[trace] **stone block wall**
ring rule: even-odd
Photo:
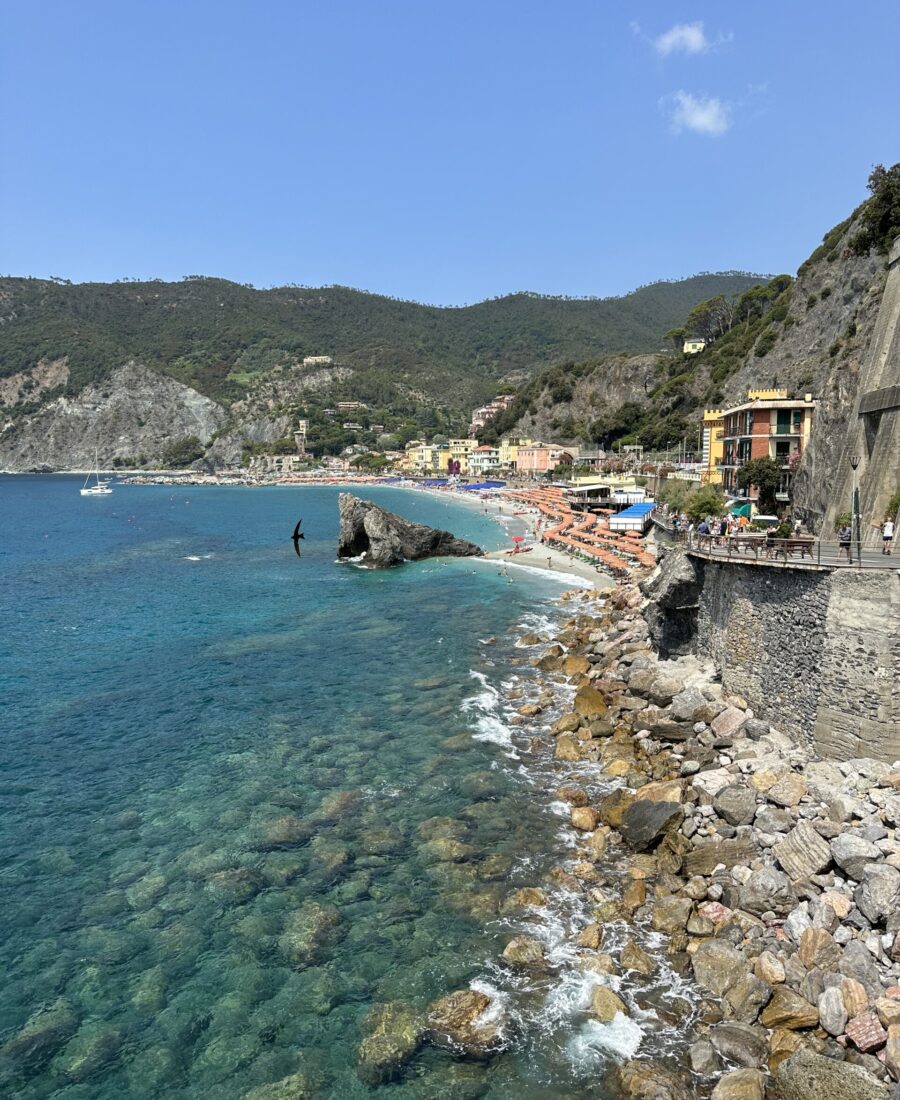
[[[697,645],[713,658],[728,691],[745,696],[755,710],[769,721],[809,742],[815,724],[820,690],[819,676],[830,592],[831,574],[706,562],[703,569],[704,578],[697,619]]]
[[[758,714],[825,757],[843,759],[867,755],[892,762],[900,759],[900,577],[895,570],[819,572],[748,565],[721,564],[692,560],[699,584],[694,645],[713,659],[729,692],[743,695]]]

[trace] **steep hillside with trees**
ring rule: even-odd
[[[872,337],[885,278],[887,249],[900,232],[900,164],[888,169],[878,166],[869,179],[870,198],[843,222],[831,229],[793,278],[783,274],[731,296],[718,294],[696,305],[667,335],[672,351],[655,356],[597,358],[548,368],[519,390],[512,407],[489,424],[484,434],[488,441],[505,432],[529,432],[566,443],[612,447],[637,442],[650,449],[665,448],[672,441],[696,442],[700,415],[704,407],[719,408],[743,399],[748,388],[786,388],[791,395],[812,392],[818,401],[816,440],[796,477],[798,501],[809,510],[811,520],[821,512],[836,454],[836,441],[842,438],[856,394],[860,369]],[[684,355],[680,348],[687,335],[701,336],[709,343],[700,354]],[[814,480],[810,474],[814,461],[819,471]]]
[[[217,279],[190,277],[177,283],[124,281],[112,284],[71,284],[61,280],[0,278],[0,467],[16,469],[62,462],[59,450],[51,458],[41,453],[43,438],[72,439],[72,461],[88,447],[99,447],[102,461],[143,455],[149,463],[163,459],[156,433],[144,436],[138,419],[121,421],[120,438],[108,440],[94,412],[98,393],[114,390],[117,407],[127,407],[127,394],[120,392],[126,365],[141,368],[144,385],[155,376],[171,380],[215,403],[224,426],[217,432],[211,454],[217,462],[235,461],[245,451],[280,445],[292,420],[303,415],[312,421],[311,445],[335,452],[359,437],[322,413],[339,401],[365,401],[372,420],[402,437],[406,429],[461,431],[472,406],[523,381],[550,363],[611,352],[656,349],[670,327],[703,297],[745,289],[754,279],[738,272],[651,284],[619,299],[566,299],[521,293],[461,308],[438,308],[337,287],[257,289]],[[308,356],[330,356],[329,364],[302,365]],[[58,417],[66,417],[65,430],[54,431]],[[178,391],[163,387],[166,402]]]

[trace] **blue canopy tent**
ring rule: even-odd
[[[633,531],[645,532],[649,527],[651,520],[651,514],[656,505],[652,502],[645,502],[632,505],[615,515],[609,517],[609,526],[612,531]]]

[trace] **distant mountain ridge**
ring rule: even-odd
[[[255,289],[221,279],[190,277],[174,284],[160,281],[74,284],[29,278],[0,277],[0,378],[30,372],[38,363],[66,359],[69,371],[66,392],[73,395],[130,360],[170,375],[225,405],[244,396],[252,380],[277,366],[296,365],[305,356],[328,355],[362,375],[391,374],[378,380],[420,390],[426,397],[460,410],[487,395],[510,372],[522,379],[555,362],[613,353],[657,350],[664,333],[681,320],[698,301],[718,293],[737,294],[758,280],[755,276],[731,271],[651,284],[618,298],[576,299],[520,293],[461,307],[428,306],[342,287]],[[454,388],[448,392],[447,371],[454,371]]]
[[[164,465],[172,452],[202,456],[217,466],[238,463],[249,455],[293,448],[291,434],[299,418],[308,419],[311,447],[334,454],[353,442],[371,445],[385,431],[401,443],[421,432],[454,434],[464,430],[471,408],[503,389],[513,389],[548,367],[621,352],[657,351],[665,333],[700,301],[716,294],[735,296],[756,282],[755,276],[732,272],[650,284],[618,299],[574,299],[521,293],[462,307],[427,306],[341,287],[256,289],[220,279],[190,277],[174,284],[161,281],[71,284],[59,280],[0,278],[0,469],[78,468],[97,451],[102,464]],[[365,402],[365,431],[343,426],[348,417],[333,414],[340,402]]]

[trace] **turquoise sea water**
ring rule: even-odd
[[[3,906],[0,1093],[21,1098],[240,1098],[257,1086],[302,1072],[312,1097],[561,1097],[605,1095],[596,1062],[575,1056],[567,1006],[575,994],[564,985],[532,991],[493,963],[511,932],[497,908],[512,888],[534,884],[558,857],[560,822],[511,747],[496,696],[515,659],[513,628],[548,613],[560,584],[523,571],[511,582],[488,563],[431,561],[379,573],[336,563],[337,490],[117,487],[111,498],[80,498],[76,478],[0,478],[0,609],[2,613],[0,831]],[[373,1004],[401,1000],[417,1007],[474,981],[503,999],[510,1011],[510,1049],[487,1064],[472,1065],[425,1046],[398,1080],[372,1091],[357,1078],[355,1061],[365,1016]],[[421,494],[379,488],[360,495],[493,548],[506,540],[497,525],[478,512]],[[288,534],[300,514],[308,533],[301,561],[295,557]],[[443,839],[462,844],[449,859]]]

